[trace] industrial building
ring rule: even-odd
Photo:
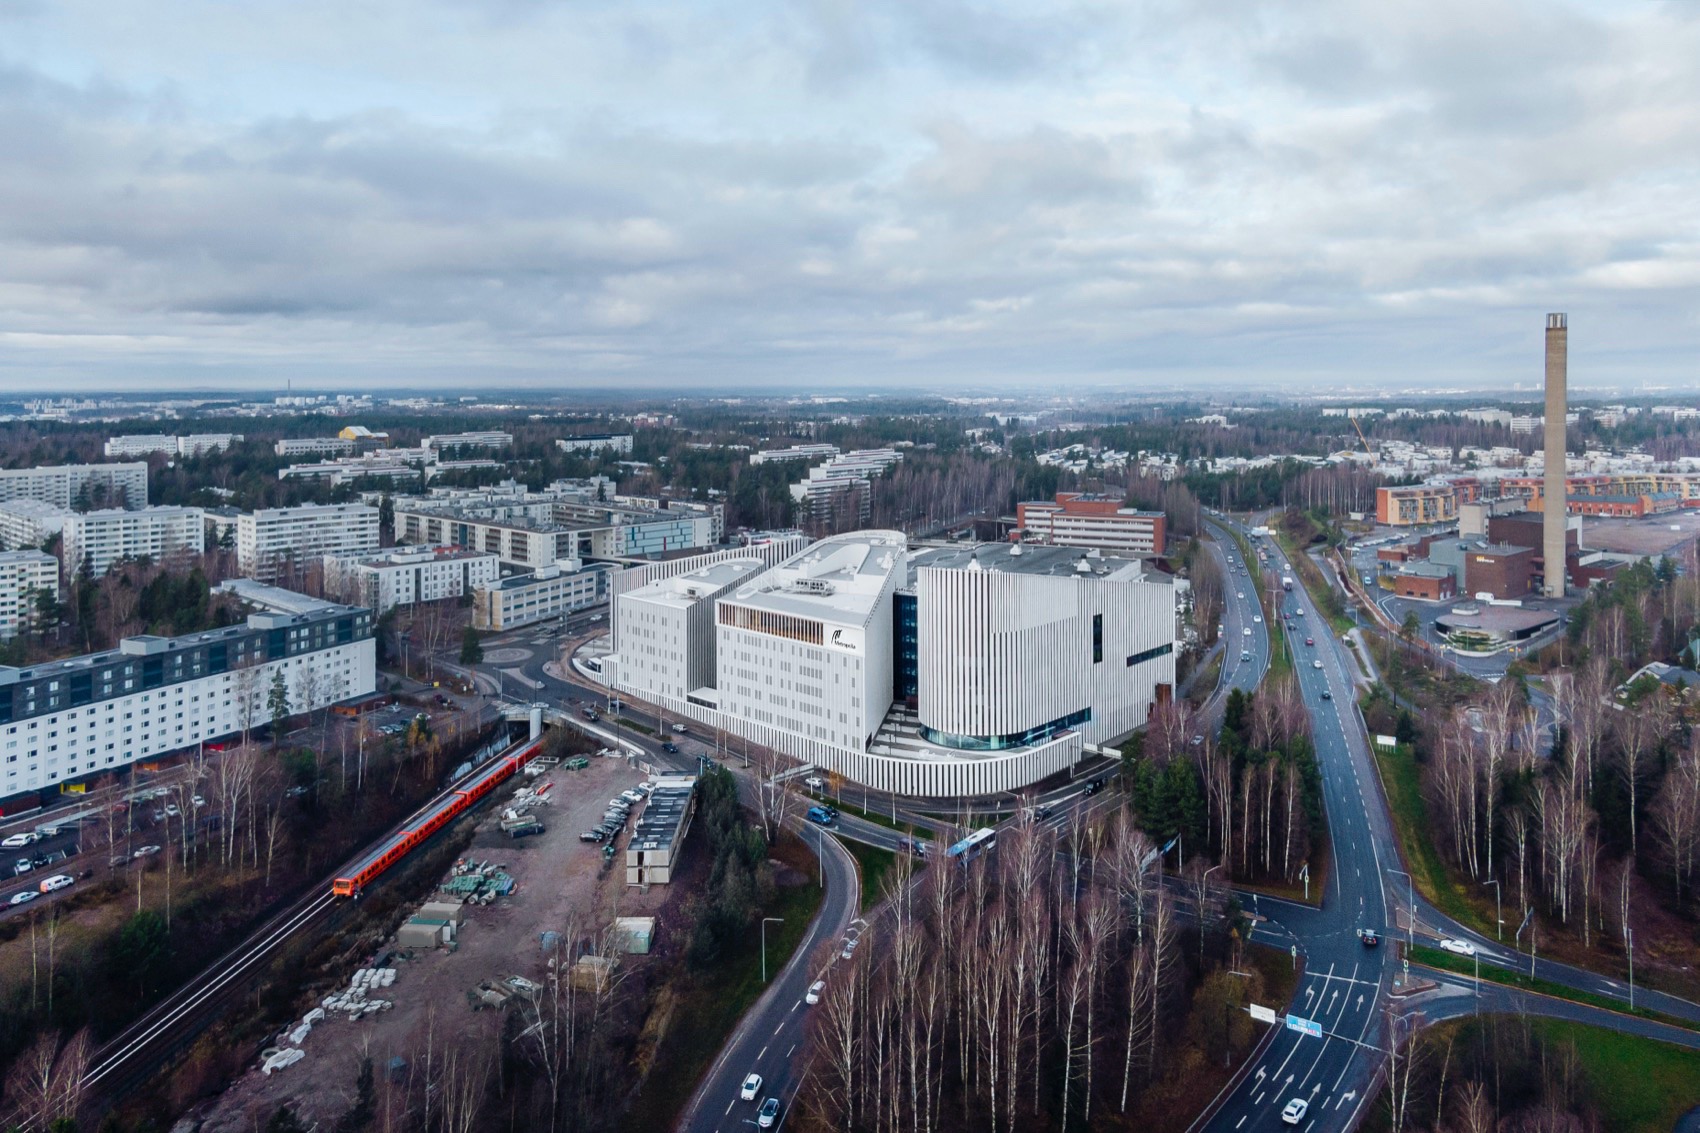
[[[0,666],[0,794],[6,797],[87,779],[271,722],[269,699],[276,673],[284,674],[291,713],[314,710],[375,691],[375,655],[370,610],[325,604],[311,613],[292,614],[264,611],[250,614],[244,624],[178,637],[143,635],[126,638],[115,649],[22,668]]]

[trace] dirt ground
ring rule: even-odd
[[[352,1103],[359,1064],[367,1054],[373,1059],[380,1098],[386,1088],[385,1071],[394,1056],[415,1062],[430,1043],[438,1050],[470,1028],[494,1028],[501,1022],[498,1011],[473,1012],[464,994],[482,981],[520,975],[541,983],[545,963],[540,936],[545,930],[565,933],[567,942],[601,930],[612,916],[654,916],[669,896],[669,886],[654,886],[646,893],[624,883],[625,834],[618,836],[616,864],[605,869],[600,845],[580,842],[577,834],[598,825],[610,799],[646,777],[624,759],[592,757],[586,771],[551,769],[531,782],[552,784],[551,805],[534,810],[546,828],[545,834],[512,841],[499,831],[498,818],[514,788],[487,807],[466,858],[498,862],[516,880],[514,893],[487,906],[467,906],[455,949],[405,954],[386,962],[397,971],[393,985],[371,994],[395,1006],[351,1022],[333,1016],[318,1023],[300,1044],[306,1058],[267,1077],[254,1065],[223,1094],[180,1121],[176,1130],[230,1133],[260,1129],[280,1104],[291,1104],[307,1127],[330,1128]],[[328,994],[347,987],[353,969],[338,974],[340,984],[319,986],[303,997],[291,1026]],[[271,1045],[289,1046],[287,1035]],[[435,892],[423,899],[449,899]]]

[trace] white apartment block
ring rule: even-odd
[[[371,608],[380,616],[395,607],[472,595],[477,589],[495,584],[501,578],[497,556],[460,547],[399,547],[379,556],[326,556],[325,561],[325,583],[327,592],[338,595],[345,601]]]
[[[454,434],[427,436],[422,442],[422,447],[439,451],[448,448],[504,448],[512,446],[513,438],[510,433],[499,431],[473,431]]]
[[[34,550],[0,552],[0,640],[10,639],[27,629],[35,615],[37,596],[45,592],[57,600],[59,592],[59,561],[53,555]]]
[[[629,455],[632,450],[632,436],[628,434],[587,434],[556,439],[555,445],[559,450],[566,453],[581,452],[612,452],[622,455]]]
[[[175,455],[178,451],[178,439],[175,435],[153,434],[138,434],[113,437],[106,441],[103,450],[105,456],[109,458],[132,457],[144,457],[159,453],[169,453]]]
[[[205,548],[205,522],[203,509],[160,505],[133,511],[110,509],[65,515],[62,530],[62,552],[67,574],[77,574],[86,564],[96,578],[105,574],[116,561],[145,558],[157,561],[179,554],[201,554]]]
[[[116,649],[23,668],[0,666],[0,798],[96,777],[270,723],[270,694],[277,674],[282,672],[292,715],[373,693],[376,671],[370,611],[327,604],[321,609],[299,614],[264,612],[249,615],[245,624],[174,638],[145,635],[124,639]]]
[[[236,545],[239,570],[245,575],[263,581],[275,581],[291,563],[302,565],[325,556],[376,552],[379,546],[379,509],[356,503],[336,504],[315,504],[259,510],[237,516]]]
[[[496,632],[538,622],[599,604],[608,598],[610,578],[616,568],[599,565],[582,568],[574,561],[552,564],[530,573],[507,576],[475,591],[472,625],[478,630]]]
[[[224,433],[181,435],[131,435],[112,437],[105,443],[104,453],[108,458],[146,456],[161,453],[185,457],[194,457],[206,453],[226,450],[244,439],[243,435]]]
[[[62,531],[66,518],[72,514],[69,508],[35,499],[20,499],[0,503],[0,546],[16,550],[40,547],[46,540]]]
[[[751,465],[759,465],[772,462],[810,461],[835,457],[841,452],[835,444],[806,444],[792,446],[785,449],[756,451],[747,459]]]
[[[552,510],[552,504],[519,504],[480,508],[443,507],[439,504],[415,508],[398,502],[394,510],[397,541],[422,545],[453,545],[495,554],[502,563],[523,571],[534,571],[553,566],[558,562],[589,557],[591,549],[588,532],[581,543],[579,530],[560,526],[547,519],[532,518],[532,509],[540,508],[546,517]],[[520,513],[508,519],[482,513],[509,510]]]
[[[332,457],[353,455],[356,449],[356,441],[339,437],[317,437],[313,438],[287,438],[277,440],[274,445],[274,454],[287,459],[323,456]]]
[[[147,465],[144,461],[94,465],[74,465],[0,470],[0,502],[15,500],[37,500],[62,507],[76,506],[81,501],[140,508],[148,503]]]

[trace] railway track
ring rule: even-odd
[[[115,1102],[157,1070],[160,1065],[199,1036],[248,978],[304,931],[327,926],[337,910],[349,902],[332,891],[338,883],[357,876],[366,885],[377,876],[370,872],[375,856],[384,858],[381,872],[394,867],[448,823],[434,820],[428,831],[421,830],[422,819],[434,819],[452,807],[451,819],[470,809],[498,784],[486,781],[492,770],[505,765],[508,771],[497,782],[512,776],[539,746],[531,740],[504,749],[456,785],[448,787],[391,830],[355,854],[197,975],[96,1051],[83,1081],[90,1100]],[[405,849],[399,856],[385,851],[404,844]],[[476,796],[471,796],[465,784],[479,784]]]

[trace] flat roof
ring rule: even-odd
[[[682,574],[653,580],[622,595],[621,601],[638,600],[683,608],[702,600],[700,596],[691,594],[692,590],[710,593],[731,585],[763,567],[760,559],[752,556],[748,558],[735,558],[707,565]]]
[[[993,571],[1003,573],[1056,577],[1075,576],[1088,577],[1078,568],[1083,559],[1091,568],[1091,577],[1105,577],[1118,581],[1132,581],[1144,575],[1144,566],[1138,558],[1097,554],[1075,547],[1010,543],[983,543],[963,546],[924,548],[911,553],[911,566],[916,569],[926,568]]]
[[[1655,556],[1671,552],[1694,540],[1700,533],[1700,511],[1684,509],[1662,515],[1639,518],[1588,518],[1581,532],[1581,542],[1587,549],[1642,556]]]
[[[907,541],[902,532],[875,530],[836,536],[817,542],[721,598],[739,605],[814,619],[832,619],[863,625],[874,607],[889,575],[906,570]]]

